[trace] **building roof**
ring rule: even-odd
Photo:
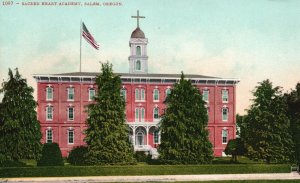
[[[124,73],[123,73],[114,73],[122,77],[143,77],[158,78],[162,78],[160,77],[167,78],[180,78],[181,76],[181,74],[145,74]],[[57,74],[53,74],[53,76],[73,76],[77,77],[76,76],[80,77],[81,76],[95,77],[100,73],[98,72],[72,72],[70,73],[65,73]],[[216,79],[220,79],[222,78],[209,76],[199,75],[188,74],[184,76],[187,78],[207,78]]]
[[[132,38],[145,38],[145,35],[143,31],[138,27],[132,32],[131,37]]]
[[[95,82],[96,77],[100,72],[70,72],[72,73],[50,74],[34,74],[33,77],[39,82],[91,82]],[[180,80],[182,74],[143,74],[123,73],[114,73],[120,76],[122,82],[126,83],[130,82],[131,83],[175,83]],[[198,75],[188,74],[184,78],[190,79],[194,84],[198,84],[221,85],[234,85],[239,83],[240,79],[226,78],[214,77],[210,76]]]

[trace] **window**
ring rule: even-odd
[[[95,89],[91,88],[89,90],[89,101],[93,101],[95,96]]]
[[[141,100],[145,100],[145,90],[143,89],[141,89]]]
[[[136,54],[137,56],[141,56],[141,48],[142,47],[138,46],[136,48]]]
[[[209,90],[203,90],[203,101],[207,102],[208,104],[209,100]]]
[[[53,88],[49,86],[46,88],[46,100],[53,100]]]
[[[206,107],[208,119],[209,122],[209,107]]]
[[[74,119],[74,107],[69,107],[68,110],[68,119],[69,121],[73,121]]]
[[[125,102],[126,100],[126,96],[127,92],[126,94],[126,89],[122,88],[124,89],[121,89],[121,95],[124,99]]]
[[[145,115],[145,109],[143,108],[141,108],[141,121],[144,121]]]
[[[159,144],[159,132],[160,131],[156,130],[154,132],[153,138],[154,138],[153,142],[154,140],[154,144]]]
[[[159,101],[159,90],[158,89],[154,89],[153,92],[153,100],[155,101]]]
[[[222,132],[222,144],[227,144],[227,140],[228,132],[226,129],[223,129]]]
[[[135,111],[135,121],[139,121],[139,108],[136,108]]]
[[[222,121],[228,121],[228,108],[224,107],[223,109],[222,107]]]
[[[145,99],[145,89],[135,89],[135,100],[138,101],[144,101]]]
[[[46,129],[46,143],[52,143],[53,141],[53,134],[52,129],[48,129],[47,131]]]
[[[71,87],[69,88],[68,89],[68,100],[73,101],[74,99],[74,89],[75,88]]]
[[[49,106],[46,107],[46,120],[53,120],[53,107],[49,105]]]
[[[228,101],[228,90],[224,90],[226,89],[222,90],[222,102],[223,102],[227,103]]]
[[[135,89],[135,100],[140,100],[139,91],[139,89]]]
[[[154,108],[153,113],[153,118],[155,119],[159,119],[159,110],[156,106],[156,108]]]
[[[68,144],[74,144],[74,130],[73,129],[69,129],[68,132]]]
[[[165,94],[166,92],[166,97],[170,95],[171,93],[171,89],[167,88],[169,89],[166,89]]]
[[[135,66],[136,70],[140,71],[141,69],[141,61],[139,60],[137,60]]]
[[[145,116],[145,109],[143,108],[136,108],[135,111],[135,121],[138,122],[144,122]]]

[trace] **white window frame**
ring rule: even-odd
[[[142,88],[140,91],[140,99],[141,101],[145,101],[145,89]]]
[[[136,88],[135,91],[135,101],[139,101],[140,99],[140,92],[138,88]]]
[[[139,44],[137,47],[136,45],[136,56],[142,56],[142,48]],[[141,54],[138,54],[138,46],[140,50],[139,49],[140,53]]]
[[[228,103],[229,99],[229,93],[228,89],[222,89],[222,102],[224,103]]]
[[[68,101],[74,101],[75,95],[75,88],[73,87],[68,87],[67,92],[68,90],[68,96],[67,97]],[[73,99],[70,98],[70,96],[73,96]],[[72,90],[73,93],[71,93]]]
[[[222,129],[222,144],[227,144],[228,142],[228,130],[226,129]],[[225,139],[225,140],[224,141],[224,139]],[[225,143],[225,141],[226,141],[226,142]]]
[[[46,130],[46,140],[45,138],[46,143],[54,143],[53,142],[53,130],[50,128]],[[51,140],[49,137],[49,133],[51,133]],[[50,142],[50,141],[51,141],[52,142]]]
[[[89,101],[94,101],[94,98],[96,93],[94,88],[89,88]],[[91,92],[93,91],[94,92],[93,96],[91,96]]]
[[[154,107],[153,112],[153,119],[154,121],[158,121],[160,119],[159,116],[159,108],[158,107]],[[155,118],[155,111],[157,111],[157,118]]]
[[[53,119],[53,106],[49,105],[47,105],[46,110],[46,121],[52,121]],[[50,113],[51,117],[52,118],[48,118]]]
[[[155,102],[159,102],[159,90],[157,88],[153,90],[153,101]],[[156,97],[156,91],[157,93],[157,99],[155,99]]]
[[[47,87],[46,88],[46,101],[53,101],[53,87],[49,86]],[[52,93],[51,94],[51,98],[48,98],[48,92]]]
[[[171,89],[169,88],[168,87],[165,91],[165,98],[167,98],[167,96],[171,94]],[[169,94],[168,92],[169,90]]]
[[[127,90],[124,88],[122,88],[121,91],[121,95],[124,99],[125,103],[126,102],[127,96]]]
[[[209,93],[210,93],[208,89],[204,89],[202,93],[203,97],[203,101],[206,101],[204,102],[209,103]],[[205,99],[205,92],[207,95],[207,99]]]
[[[67,118],[68,116],[68,121],[74,121],[75,117],[75,108],[73,106],[69,106],[71,107],[68,107],[67,111],[68,109],[68,115]],[[73,117],[74,118],[70,118],[70,109],[72,109]]]
[[[135,121],[138,122],[139,122],[140,116],[140,112],[139,108],[135,108]]]
[[[141,60],[136,60],[135,65],[135,70],[137,71],[141,71],[142,69],[142,67]],[[138,62],[139,64],[139,69],[138,69],[137,65],[138,67]]]
[[[140,109],[141,120],[140,118],[141,122],[144,122],[145,120],[145,110],[143,107],[141,108]]]
[[[229,115],[229,111],[228,107],[223,107],[221,113],[222,111],[222,121],[228,121]],[[225,120],[224,115],[224,110],[226,110],[226,117],[227,117]]]
[[[68,144],[74,144],[75,138],[74,140],[75,136],[74,129],[68,129]],[[70,134],[72,131],[72,140],[74,141],[70,142]]]
[[[153,143],[156,144],[160,144],[160,134],[158,130],[154,130],[153,135]],[[157,138],[157,143],[156,140],[156,136]],[[156,135],[157,133],[157,137]]]

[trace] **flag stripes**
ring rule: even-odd
[[[95,40],[94,38],[90,33],[83,22],[82,23],[82,35],[88,43],[96,49],[98,50],[99,49],[99,45]]]

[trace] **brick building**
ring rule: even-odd
[[[130,132],[129,137],[133,144],[136,151],[149,151],[152,155],[157,155],[156,147],[160,142],[160,134],[157,127],[162,113],[165,106],[163,102],[165,98],[169,93],[174,83],[180,79],[180,74],[154,74],[148,73],[148,61],[147,48],[148,40],[145,36],[144,32],[138,26],[132,33],[129,42],[130,49],[129,64],[129,73],[119,73],[122,81],[122,87],[121,94],[125,97],[126,103],[126,122],[130,128]],[[67,156],[69,151],[75,146],[84,145],[84,134],[83,132],[86,128],[87,113],[85,111],[87,105],[93,102],[93,97],[97,91],[97,87],[95,84],[95,78],[97,73],[85,72],[76,72],[72,73],[52,74],[38,74],[33,76],[37,82],[38,119],[41,124],[42,136],[42,142],[57,142],[61,149],[63,156]],[[229,139],[235,138],[236,128],[235,122],[236,104],[236,84],[240,81],[236,79],[228,79],[198,75],[185,75],[203,93],[203,98],[207,103],[207,110],[209,118],[208,126],[210,142],[213,144],[214,156],[222,156],[224,150]]]

